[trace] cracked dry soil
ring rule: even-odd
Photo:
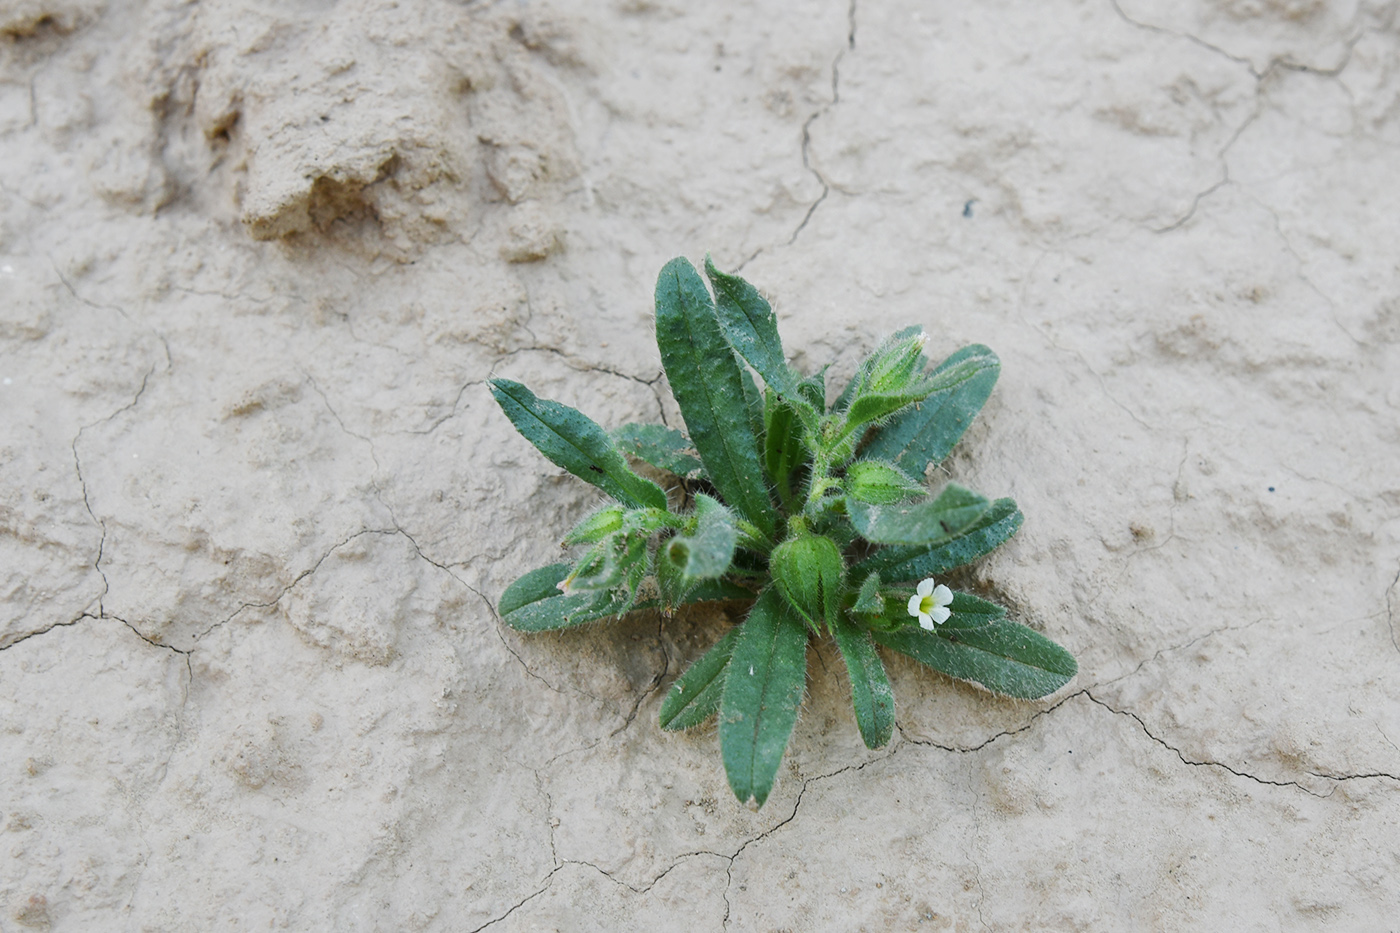
[[[267,5],[245,0],[0,0],[0,931],[253,928],[313,930],[1385,930],[1400,913],[1400,275],[1393,248],[1400,214],[1400,18],[1396,2],[1073,0],[1026,4],[567,2]],[[773,798],[756,814],[732,802],[711,732],[663,736],[654,723],[663,689],[729,622],[722,608],[526,639],[502,627],[492,606],[509,580],[555,555],[559,536],[597,500],[516,437],[483,388],[492,373],[520,380],[603,421],[679,421],[651,340],[649,294],[664,261],[709,250],[771,295],[796,364],[844,378],[881,335],[917,321],[939,351],[983,341],[1003,357],[1002,385],[941,475],[1018,501],[1029,518],[1017,539],[960,581],[990,589],[1081,659],[1079,680],[1039,704],[995,699],[891,657],[900,721],[887,749],[863,749],[835,657],[814,647],[807,704]]]

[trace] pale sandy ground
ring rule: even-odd
[[[1396,3],[1313,0],[1147,0],[559,3],[0,0],[0,930],[1214,930],[1397,930],[1400,902],[1400,27]],[[661,691],[724,627],[715,612],[530,638],[503,629],[491,606],[517,573],[556,558],[559,535],[597,500],[516,437],[482,383],[494,371],[585,409],[606,424],[674,417],[650,331],[650,291],[665,260],[709,251],[771,294],[796,363],[845,375],[883,333],[920,322],[938,353],[978,340],[1001,353],[1002,383],[947,473],[990,494],[1015,496],[1028,518],[1021,535],[972,575],[1082,660],[1078,680],[1042,703],[1000,701],[922,669],[894,663],[900,725],[890,747],[871,754],[859,742],[836,659],[815,654],[808,704],[772,800],[756,814],[733,802],[712,733],[662,735],[654,722]]]

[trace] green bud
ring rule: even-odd
[[[621,505],[609,504],[589,515],[573,528],[563,540],[562,545],[566,547],[581,544],[592,544],[600,541],[622,528],[625,511]]]
[[[846,487],[848,495],[861,502],[878,505],[887,504],[922,495],[926,491],[909,476],[888,462],[875,460],[860,460],[851,464],[846,470]]]
[[[646,537],[665,528],[679,529],[686,523],[684,518],[663,509],[648,507],[628,510],[623,517],[623,527],[628,534]]]
[[[827,624],[840,612],[845,570],[844,563],[836,543],[824,535],[801,534],[782,542],[771,554],[769,567],[778,591],[815,632],[823,622]]]
[[[877,349],[870,359],[864,388],[867,393],[878,395],[895,395],[904,392],[919,373],[923,357],[922,353],[927,337],[920,331],[902,338],[890,340]]]
[[[696,581],[687,579],[682,568],[685,558],[677,560],[677,555],[672,553],[673,549],[684,547],[684,544],[673,539],[664,549],[665,553],[656,562],[656,578],[661,597],[663,614],[668,617],[673,614],[675,607],[683,603],[688,592],[695,587]]]

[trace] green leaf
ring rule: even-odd
[[[877,652],[870,632],[855,625],[841,613],[831,626],[832,634],[847,666],[856,720],[865,744],[872,749],[882,747],[890,740],[894,725],[894,695],[883,664]]]
[[[692,728],[706,721],[719,710],[725,679],[725,673],[734,647],[738,640],[740,627],[731,628],[710,650],[686,670],[674,683],[661,704],[659,719],[661,727],[669,732]]]
[[[680,257],[665,265],[656,288],[656,328],[658,345],[670,385],[709,478],[723,500],[772,539],[779,519],[767,494],[756,436],[751,426],[741,367],[722,331],[703,281],[688,261]]]
[[[896,415],[869,440],[863,452],[866,457],[889,460],[916,477],[923,476],[928,466],[942,462],[963,435],[989,396],[998,378],[1001,363],[995,353],[983,345],[970,345],[955,352],[929,374],[939,387],[919,404]]]
[[[719,730],[722,755],[730,786],[741,804],[753,797],[760,808],[769,795],[797,717],[805,688],[807,629],[772,588],[759,597],[742,627],[732,654],[721,700]]]
[[[500,611],[503,621],[513,629],[526,632],[538,632],[562,629],[635,611],[661,609],[661,602],[656,599],[635,602],[626,590],[583,591],[564,594],[558,591],[557,584],[565,579],[571,568],[566,562],[547,566],[527,574],[506,590],[501,600]],[[703,602],[754,599],[754,593],[726,580],[705,580],[688,593],[682,604],[688,605]]]
[[[874,616],[882,615],[885,611],[886,602],[880,592],[881,580],[879,572],[871,572],[866,576],[859,589],[852,611],[861,615]]]
[[[922,401],[930,394],[922,385],[915,385],[906,391],[882,394],[864,394],[855,399],[848,411],[848,424],[861,425],[876,421],[909,406]]]
[[[1024,625],[1001,618],[975,627],[951,626],[952,619],[932,632],[914,627],[892,632],[874,632],[873,637],[880,644],[900,652],[949,676],[974,683],[996,693],[1023,699],[1033,699],[1052,694],[1077,674],[1077,662],[1064,648]]]
[[[740,372],[750,428],[756,438],[762,435],[764,424],[764,406],[763,397],[750,371],[741,367]]]
[[[801,425],[794,410],[774,392],[770,390],[765,395],[764,467],[784,502],[791,506],[794,495],[794,474],[808,461],[809,453],[801,438]]]
[[[616,616],[644,606],[634,605],[630,595],[624,591],[584,590],[565,595],[556,591],[554,595],[524,604],[502,614],[503,621],[512,628],[524,632],[538,632],[562,629],[601,619]]]
[[[960,591],[953,591],[953,601],[948,605],[952,615],[938,628],[945,631],[979,628],[993,624],[1006,617],[1007,610],[1000,605]]]
[[[565,579],[572,567],[567,561],[544,566],[528,572],[520,577],[507,588],[500,598],[498,610],[503,617],[521,607],[549,597],[561,595],[557,585]]]
[[[873,543],[884,544],[925,546],[949,539],[975,522],[992,506],[989,500],[963,487],[950,483],[937,498],[920,502],[872,505],[856,501],[848,502],[848,511],[852,524],[861,535]]]
[[[926,340],[919,327],[907,329],[882,343],[862,366],[854,382],[853,394],[848,397],[847,422],[851,426],[862,425],[883,419],[899,410],[920,401],[942,386],[941,382],[923,375],[925,359],[922,349]]]
[[[611,436],[622,451],[655,467],[685,479],[699,479],[703,474],[703,467],[688,439],[679,431],[662,425],[627,423],[614,430]]]
[[[787,398],[797,395],[798,381],[795,374],[787,365],[777,328],[776,317],[769,304],[752,285],[739,276],[719,272],[707,254],[705,269],[715,292],[718,319],[728,341],[774,391]]]
[[[857,565],[852,572],[857,575],[878,569],[884,579],[892,581],[922,579],[967,564],[992,551],[1011,537],[1020,527],[1023,517],[1012,499],[996,499],[978,520],[948,540],[933,545],[897,546],[883,548]]]
[[[868,459],[862,459],[850,464],[846,469],[845,486],[850,497],[856,501],[876,505],[885,505],[904,501],[925,494],[923,486],[888,462]]]
[[[820,371],[800,382],[797,387],[798,393],[813,409],[814,413],[824,413],[826,408],[825,372],[828,367],[823,367]]]
[[[492,394],[519,432],[555,464],[598,487],[621,502],[636,507],[648,506],[666,509],[666,493],[656,485],[633,472],[603,429],[577,410],[557,402],[539,399],[524,385],[502,378],[490,380]]]
[[[688,595],[682,604],[689,605],[708,602],[742,600],[754,600],[757,595],[754,591],[741,586],[726,579],[711,579],[702,581]],[[645,606],[654,606],[655,602],[649,601]]]

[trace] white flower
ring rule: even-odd
[[[912,616],[918,618],[920,626],[926,630],[933,630],[935,625],[944,623],[951,615],[951,610],[947,608],[953,599],[953,592],[945,585],[935,585],[933,578],[926,578],[918,584],[915,595],[911,597],[908,603],[908,613]]]

